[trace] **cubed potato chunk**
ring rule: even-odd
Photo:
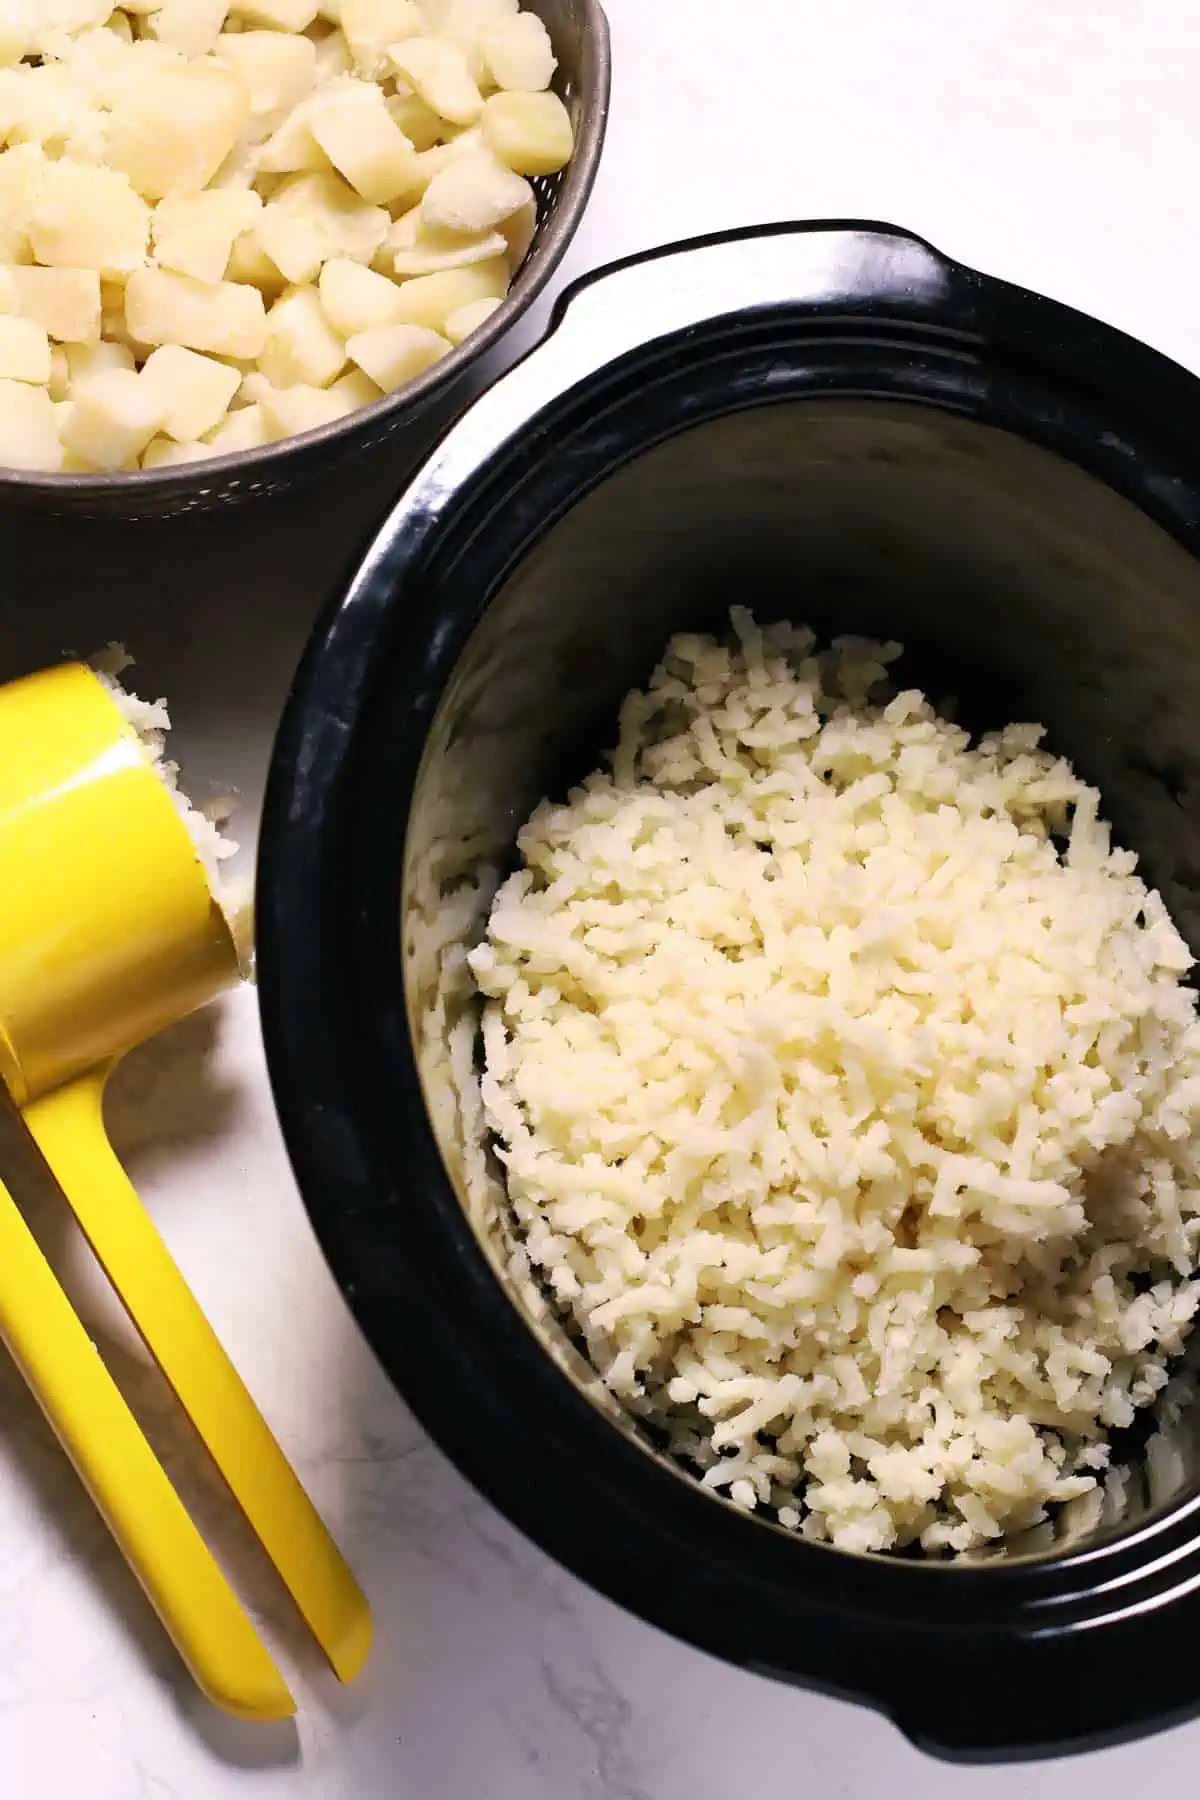
[[[260,356],[266,341],[266,312],[261,292],[252,286],[226,282],[202,283],[189,276],[157,268],[144,268],[130,276],[125,294],[125,315],[128,331],[133,340],[152,346],[174,344],[223,356],[250,358]]]
[[[259,359],[260,371],[274,387],[281,388],[300,383],[316,387],[328,386],[344,369],[347,359],[344,341],[326,319],[316,288],[304,287],[289,290],[275,304],[268,315],[266,343]]]
[[[186,348],[171,345],[155,349],[141,370],[141,379],[158,391],[164,408],[161,428],[168,437],[185,442],[198,439],[217,426],[226,413],[241,381],[238,371],[224,363]]]
[[[413,324],[395,324],[357,334],[349,339],[346,348],[351,358],[382,391],[391,392],[422,373],[448,353],[452,347],[445,338],[435,331]]]
[[[4,133],[10,144],[29,143],[60,152],[68,140],[88,128],[88,122],[94,119],[98,109],[88,84],[68,65],[55,62],[37,66],[23,66],[19,71],[3,70],[3,81],[0,85],[0,112]]]
[[[9,263],[24,263],[33,260],[29,236],[34,208],[49,164],[40,147],[22,144],[0,152],[0,260]]]
[[[126,370],[114,369],[100,372],[82,386],[73,398],[71,415],[62,432],[63,448],[98,470],[112,473],[140,456],[163,423],[163,401],[159,392],[139,375]]]
[[[276,263],[268,257],[260,242],[257,228],[242,235],[235,241],[225,275],[226,280],[255,285],[269,297],[275,297],[286,284],[286,279]]]
[[[372,203],[385,204],[419,187],[420,167],[414,147],[389,115],[380,89],[372,83],[345,78],[314,98],[308,114],[308,129],[329,160],[361,196]]]
[[[506,241],[510,269],[515,272],[522,264],[533,242],[537,227],[537,212],[535,200],[531,201],[502,223],[500,230]]]
[[[270,391],[260,403],[263,424],[269,440],[291,436],[347,416],[354,408],[354,404],[347,396],[320,387],[303,384],[295,384],[286,389]]]
[[[257,232],[262,249],[297,283],[311,282],[322,263],[333,255],[368,263],[382,244],[392,223],[385,209],[367,204],[334,172],[288,176],[265,209]],[[282,230],[280,220],[292,220],[294,229]],[[279,259],[277,252],[288,257],[288,269]]]
[[[101,334],[101,278],[95,269],[48,268],[33,266],[15,266],[8,272],[16,297],[16,311],[41,326],[53,340],[86,346],[98,342]]]
[[[342,75],[352,73],[354,69],[353,57],[343,33],[339,30],[334,30],[316,42],[317,70],[317,85],[324,85]]]
[[[403,319],[440,333],[449,315],[463,306],[482,299],[503,299],[508,287],[508,270],[506,259],[497,259],[402,282],[397,291],[403,306]]]
[[[534,92],[548,89],[556,64],[550,38],[543,21],[535,14],[523,12],[500,20],[485,27],[480,33],[478,41],[485,65],[495,86],[503,90]]]
[[[256,232],[257,241],[263,252],[289,282],[303,285],[314,281],[331,252],[331,247],[327,236],[317,221],[288,213],[280,207],[268,204]]]
[[[491,317],[501,303],[498,299],[488,298],[467,303],[449,314],[445,322],[444,333],[451,343],[457,345],[467,338]]]
[[[447,40],[431,37],[416,37],[392,46],[389,58],[393,71],[441,117],[455,124],[470,125],[480,117],[484,101],[460,45]]]
[[[386,97],[385,104],[390,116],[419,153],[430,149],[441,142],[447,128],[445,123],[416,93],[406,92]]]
[[[239,75],[248,93],[252,125],[257,135],[276,130],[293,110],[312,90],[317,80],[317,48],[309,38],[272,31],[251,31],[222,34],[215,51],[219,59]]]
[[[229,11],[229,0],[162,0],[160,9],[151,15],[150,28],[158,40],[191,56],[205,55],[214,49]]]
[[[182,465],[210,458],[214,453],[209,445],[193,442],[189,443],[179,442],[163,436],[153,438],[141,458],[141,468],[149,469]]]
[[[500,161],[519,174],[530,177],[549,175],[564,167],[574,151],[574,135],[569,115],[561,99],[554,93],[501,92],[490,96],[483,107],[481,124],[484,141]]]
[[[36,0],[7,0],[7,4],[0,6],[0,66],[7,67],[20,63],[24,57],[33,53],[37,32]]]
[[[342,0],[340,11],[341,29],[347,41],[356,67],[361,74],[374,81],[388,72],[388,46],[425,34],[426,27],[423,13],[415,0]]]
[[[395,222],[384,249],[392,252],[392,268],[398,278],[408,278],[466,266],[507,254],[507,241],[499,231],[485,231],[468,237],[456,232],[430,229],[424,222],[419,205]]]
[[[328,391],[347,400],[352,411],[374,403],[383,397],[383,390],[360,369],[354,368],[339,378]]]
[[[15,380],[42,386],[48,385],[51,377],[51,350],[49,338],[45,330],[31,320],[8,314],[0,316],[0,380]]]
[[[127,345],[105,340],[90,344],[68,344],[65,351],[70,377],[70,388],[73,393],[81,384],[100,372],[115,368],[133,371],[136,365],[134,357]]]
[[[260,447],[268,441],[260,405],[249,405],[229,414],[219,427],[209,435],[207,441],[214,455],[226,455]]]
[[[165,68],[154,77],[125,92],[114,110],[108,134],[107,159],[113,168],[124,172],[141,195],[156,201],[173,192],[199,193],[217,173],[250,120],[249,98],[244,84],[233,71],[214,61],[197,61],[178,68]]]
[[[157,204],[152,221],[152,238],[155,257],[160,265],[206,282],[218,282],[224,277],[237,238],[254,227],[262,210],[262,202],[256,191],[240,189],[210,189],[198,194],[169,195]]]
[[[323,312],[335,331],[345,337],[383,325],[401,322],[405,316],[400,287],[394,282],[349,259],[335,258],[326,262],[320,273],[319,295]]]
[[[48,390],[52,401],[57,403],[66,401],[70,391],[70,366],[64,347],[59,343],[51,348],[51,369]]]
[[[55,407],[46,389],[17,381],[3,380],[0,384],[0,465],[21,470],[55,472],[61,470],[64,460]]]
[[[258,166],[264,174],[328,171],[330,167],[329,160],[309,129],[311,96],[298,104],[266,141],[258,154]]]
[[[482,149],[452,163],[432,178],[421,202],[422,221],[432,229],[468,235],[488,232],[529,203],[533,198],[529,183],[506,167],[488,150]]]
[[[54,267],[96,270],[102,278],[119,278],[142,266],[146,260],[151,212],[123,173],[63,159],[47,166],[34,202],[29,229],[30,242],[37,262]]]
[[[318,12],[317,0],[235,0],[234,10],[238,16],[254,24],[285,32],[298,33],[305,31],[316,19]]]

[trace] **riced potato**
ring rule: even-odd
[[[102,472],[163,467],[269,443],[352,412],[413,379],[479,328],[499,305],[530,245],[536,214],[530,179],[563,168],[575,147],[567,109],[550,88],[556,62],[544,24],[515,0],[153,0],[5,0],[0,6],[0,464],[37,471]]]

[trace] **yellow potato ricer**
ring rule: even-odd
[[[354,1678],[369,1652],[372,1622],[365,1598],[186,1284],[108,1142],[101,1113],[106,1079],[123,1053],[236,982],[240,971],[233,937],[180,812],[109,691],[89,668],[73,662],[0,688],[0,1077],[50,1172],[123,1304],[334,1668],[343,1681]],[[246,1718],[277,1719],[295,1710],[284,1681],[138,1425],[25,1222],[8,1169],[0,1194],[0,1333],[199,1686],[219,1707]]]

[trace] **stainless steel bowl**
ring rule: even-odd
[[[471,364],[490,349],[532,304],[558,266],[580,222],[596,176],[606,128],[610,85],[610,51],[607,21],[598,0],[522,0],[548,26],[558,63],[554,83],[572,118],[577,146],[571,162],[560,174],[535,181],[539,218],[534,241],[506,299],[483,327],[432,368],[391,395],[340,420],[264,447],[172,468],[105,475],[49,474],[0,469],[0,505],[68,517],[147,518],[210,510],[281,490],[386,442],[459,381]]]

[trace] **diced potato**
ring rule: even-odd
[[[331,390],[305,384],[295,384],[285,389],[273,390],[261,401],[261,416],[268,439],[275,440],[303,432],[345,416],[354,410],[354,403],[343,394],[336,394]]]
[[[530,202],[533,197],[528,182],[500,163],[490,151],[484,149],[460,158],[435,175],[425,192],[421,204],[423,222],[432,229],[471,235],[489,231]]]
[[[250,120],[249,98],[243,82],[233,71],[210,59],[160,71],[156,77],[124,92],[113,112],[108,137],[107,159],[113,168],[123,171],[142,195],[156,201],[173,192],[200,192],[218,171]]]
[[[425,224],[419,205],[395,222],[385,247],[393,253],[392,267],[398,279],[426,275],[491,259],[499,255],[507,255],[507,241],[499,231],[482,232],[472,236],[441,230],[432,230]]]
[[[372,80],[388,73],[387,47],[425,33],[426,25],[420,6],[413,0],[342,0],[340,11],[341,28],[360,73]]]
[[[320,387],[328,386],[344,369],[347,358],[343,339],[328,322],[316,290],[310,286],[290,289],[272,307],[267,319],[267,339],[259,358],[260,371],[274,387],[281,388],[297,383]]]
[[[63,451],[54,404],[45,388],[32,386],[21,381],[0,381],[0,465],[18,469],[55,472],[63,467]]]
[[[268,441],[260,406],[250,405],[229,414],[224,422],[206,439],[214,455],[231,454],[260,447]]]
[[[517,14],[521,0],[421,0],[430,31],[439,34],[459,34],[476,33],[499,20]]]
[[[349,356],[382,391],[391,392],[420,374],[448,353],[453,346],[437,332],[418,325],[401,323],[374,329],[351,337],[346,346]]]
[[[9,144],[29,143],[61,151],[68,139],[85,130],[97,112],[97,106],[88,84],[69,65],[53,62],[34,67],[24,66],[18,71],[4,71],[4,82],[0,90],[0,117]]]
[[[0,9],[0,66],[16,65],[26,56],[32,53],[37,33],[36,0],[8,0]]]
[[[273,384],[256,368],[245,372],[230,408],[261,403],[265,397],[276,391]]]
[[[92,344],[69,344],[65,351],[70,377],[71,392],[75,392],[81,384],[102,371],[115,368],[133,371],[136,367],[134,356],[125,344],[103,340]]]
[[[235,0],[234,10],[241,17],[255,24],[282,31],[297,33],[305,31],[318,15],[317,0]]]
[[[160,393],[137,374],[126,370],[114,369],[100,372],[82,386],[72,400],[72,413],[62,433],[63,448],[100,471],[113,472],[140,456],[160,428],[163,420],[163,401]]]
[[[52,346],[51,354],[51,369],[48,389],[51,399],[57,403],[66,403],[70,390],[70,366],[64,347],[60,344]]]
[[[226,282],[202,283],[189,276],[157,268],[144,268],[131,274],[126,288],[125,313],[128,330],[133,339],[149,345],[175,344],[219,355],[251,358],[261,355],[266,339],[266,311],[260,291],[252,286]]]
[[[441,117],[457,124],[470,125],[479,118],[483,105],[482,96],[461,48],[448,40],[430,37],[415,37],[391,47],[389,58],[393,71]]]
[[[385,103],[390,116],[418,152],[430,149],[441,142],[447,128],[444,121],[415,93],[408,92],[387,97]]]
[[[34,203],[29,228],[30,242],[37,262],[53,267],[97,270],[102,277],[120,277],[141,266],[146,260],[150,218],[149,209],[123,173],[63,159],[47,165]]]
[[[286,279],[276,263],[271,260],[261,246],[257,228],[242,235],[235,241],[225,275],[228,281],[252,284],[269,296],[277,295],[286,283]]]
[[[496,87],[505,90],[534,92],[548,89],[556,64],[550,38],[543,21],[534,13],[524,12],[495,21],[480,32],[478,43],[487,69]]]
[[[265,211],[259,230],[260,240],[268,254],[272,254],[263,230],[268,214],[277,211],[310,224],[321,233],[326,247],[321,261],[338,254],[367,264],[386,237],[392,221],[385,209],[367,204],[335,171],[290,176],[282,183]]]
[[[317,84],[323,85],[341,75],[351,73],[354,68],[353,58],[343,33],[338,29],[316,42],[317,72]]]
[[[536,203],[532,198],[529,202],[501,224],[500,230],[506,241],[510,269],[515,272],[522,264],[535,237],[537,226],[537,212]]]
[[[414,147],[388,114],[381,91],[375,84],[344,78],[316,97],[309,111],[308,129],[329,160],[359,194],[372,203],[385,204],[413,190],[420,182],[420,167]]]
[[[383,325],[401,322],[405,316],[399,288],[394,282],[348,259],[336,258],[326,262],[320,273],[319,296],[324,314],[335,330],[345,337]]]
[[[398,288],[404,320],[440,332],[450,314],[472,302],[483,299],[503,299],[508,287],[508,270],[506,259],[496,259],[405,281]]]
[[[483,146],[482,133],[478,127],[473,127],[456,134],[447,141],[419,154],[421,185],[421,194],[436,175],[459,159],[478,152]]]
[[[574,147],[574,135],[569,115],[561,99],[554,93],[501,92],[490,96],[483,106],[481,123],[484,141],[500,161],[519,174],[532,177],[548,175],[562,168],[570,160]]]
[[[56,341],[89,346],[98,342],[101,334],[101,279],[95,269],[54,268],[15,266],[9,272],[16,298],[16,310],[25,318],[35,321]]]
[[[312,219],[290,214],[281,207],[270,203],[265,209],[256,233],[258,245],[289,283],[306,284],[315,280],[331,251],[327,236],[318,222]]]
[[[265,174],[328,170],[330,166],[328,159],[309,129],[310,117],[310,102],[306,99],[298,104],[262,146],[258,156],[258,166]]]
[[[217,57],[240,76],[248,93],[252,125],[257,135],[276,130],[292,110],[311,92],[317,80],[317,48],[308,38],[271,31],[251,31],[222,35],[216,46]]]
[[[15,380],[42,386],[48,385],[51,378],[51,350],[49,338],[44,329],[31,320],[9,314],[0,315],[0,380]]]
[[[497,298],[487,298],[467,303],[449,314],[445,322],[444,333],[451,343],[457,345],[467,338],[491,317],[501,303]]]
[[[237,238],[254,227],[262,210],[262,201],[254,190],[210,189],[198,194],[171,194],[158,203],[152,219],[152,235],[155,257],[161,266],[213,283],[224,278]]]
[[[24,263],[33,260],[29,233],[35,204],[49,163],[40,148],[24,143],[0,152],[0,259],[7,263]]]
[[[337,380],[328,391],[332,394],[339,395],[348,401],[350,411],[374,403],[383,397],[383,390],[360,369],[354,368]]]
[[[230,8],[228,0],[162,0],[161,9],[150,16],[150,27],[156,39],[189,55],[202,55],[212,51],[217,42]]]
[[[215,359],[178,346],[164,346],[154,350],[141,371],[141,379],[156,389],[163,404],[162,429],[168,437],[184,442],[197,439],[216,427],[225,415],[241,380],[238,371]]]
[[[141,468],[146,469],[181,465],[210,458],[213,452],[209,445],[194,442],[186,443],[175,441],[168,437],[159,436],[152,439],[141,457]]]

